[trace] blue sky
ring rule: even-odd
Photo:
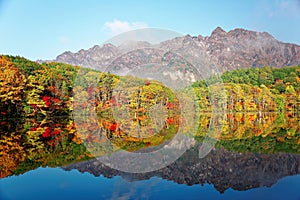
[[[51,0],[47,1],[33,0],[0,0],[0,54],[20,55],[33,60],[42,59],[53,59],[61,53],[67,50],[75,52],[81,49],[87,49],[97,44],[101,44],[112,36],[125,31],[146,27],[168,29],[184,34],[208,36],[218,25],[227,31],[236,28],[243,28],[258,31],[264,31],[268,32],[281,41],[300,44],[300,0],[229,0],[224,1],[218,0],[174,0],[170,1],[166,0],[159,1],[149,0],[66,0]]]

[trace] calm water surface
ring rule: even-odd
[[[210,123],[212,116],[205,115],[201,116],[197,133],[193,138],[194,144],[179,159],[161,169],[144,173],[128,173],[107,166],[97,159],[106,153],[109,148],[110,152],[119,151],[113,146],[107,146],[103,147],[101,134],[106,134],[113,144],[117,144],[125,150],[134,152],[157,147],[167,143],[173,133],[172,125],[176,126],[176,122],[166,124],[166,130],[163,135],[164,141],[158,141],[150,143],[146,141],[137,141],[133,143],[129,136],[114,136],[118,133],[112,128],[113,122],[108,119],[100,120],[96,123],[101,133],[96,138],[88,133],[80,133],[71,119],[67,118],[41,120],[33,119],[1,120],[1,160],[0,199],[6,200],[21,199],[285,199],[300,199],[300,139],[299,116],[293,113],[275,114],[262,114],[245,113],[243,114],[227,114],[213,122],[222,125],[220,129],[216,129],[210,136],[218,141],[210,153],[203,158],[199,159],[199,152],[207,131],[207,123]],[[97,146],[97,153],[92,152]],[[122,143],[117,139],[122,137]]]

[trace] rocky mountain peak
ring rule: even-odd
[[[238,68],[259,67],[266,66],[281,67],[300,64],[300,45],[284,43],[277,40],[270,34],[265,32],[258,32],[239,28],[226,32],[220,27],[218,27],[214,30],[213,30],[210,36],[204,37],[200,35],[196,37],[188,35],[181,37],[177,37],[160,43],[155,46],[165,50],[174,52],[182,56],[186,56],[186,52],[197,57],[201,57],[203,61],[213,61],[219,72],[223,72],[227,70],[232,70]],[[93,68],[103,71],[107,65],[113,61],[120,54],[136,49],[144,50],[145,54],[140,53],[136,55],[142,55],[154,58],[162,54],[154,51],[146,52],[148,47],[155,47],[151,44],[144,41],[129,41],[119,46],[115,46],[111,44],[105,44],[102,46],[97,45],[87,50],[81,50],[77,53],[65,52],[57,57],[55,61],[68,63],[74,65]],[[210,63],[205,62],[198,65],[200,70],[201,66],[208,66]],[[136,58],[139,60],[146,60],[141,58]]]
[[[225,31],[220,27],[218,27],[214,30],[213,31],[211,34],[211,37],[220,37],[221,35],[221,37],[225,35],[226,35],[226,31]]]

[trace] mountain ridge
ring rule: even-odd
[[[238,28],[226,32],[221,27],[217,27],[210,35],[205,37],[201,35],[195,36],[186,35],[181,37],[176,37],[172,39],[164,41],[158,44],[158,47],[184,56],[187,51],[191,52],[190,55],[195,55],[205,65],[212,63],[219,69],[219,72],[223,72],[229,70],[233,70],[239,68],[260,67],[264,66],[281,67],[300,64],[300,46],[296,44],[281,42],[277,40],[270,34],[266,32],[259,32]],[[136,41],[134,42],[128,42],[119,46],[115,46],[111,44],[105,44],[101,46],[96,45],[86,50],[81,49],[80,51],[74,53],[67,51],[57,56],[55,61],[96,69],[101,71],[105,71],[107,66],[111,64],[116,57],[132,50],[133,49],[139,49],[157,47],[157,46],[144,41]],[[158,54],[154,56],[163,56]],[[143,63],[134,63],[138,65]],[[199,70],[200,66],[196,66]]]

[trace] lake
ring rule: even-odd
[[[18,119],[1,119],[1,123],[0,198],[5,200],[24,199],[175,199],[300,199],[299,187],[300,183],[300,118],[299,113],[283,112],[285,113],[232,113],[200,114],[196,131],[191,134],[191,127],[187,126],[188,122],[178,121],[174,115],[163,122],[158,122],[154,127],[131,124],[127,121],[123,125],[117,123],[109,116],[76,118],[70,117],[62,117],[43,119],[30,118]],[[159,133],[144,137],[145,132],[160,127]],[[123,132],[130,130],[129,135]]]

